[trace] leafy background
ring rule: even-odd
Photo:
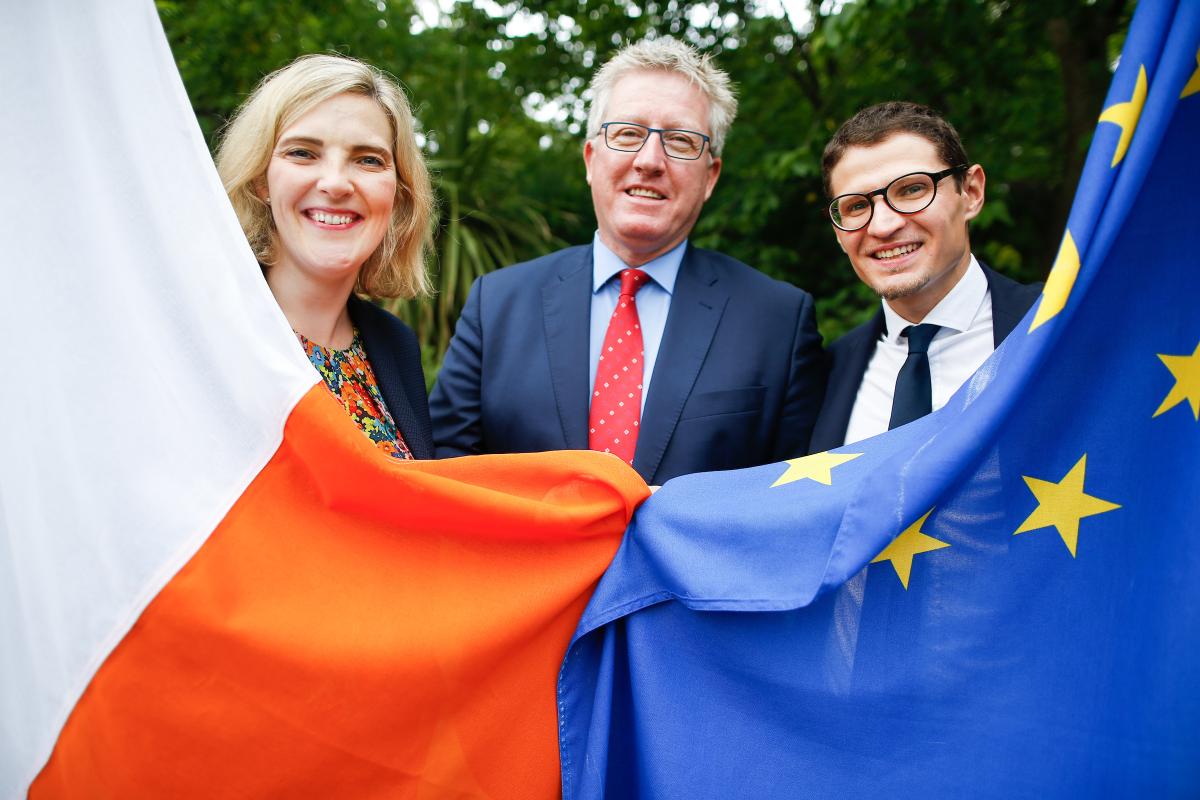
[[[822,333],[832,339],[872,314],[875,301],[855,277],[824,219],[819,163],[822,147],[840,123],[864,105],[891,99],[914,100],[940,109],[959,129],[972,160],[983,164],[988,174],[988,203],[971,231],[974,250],[989,263],[1021,281],[1043,279],[1055,255],[1086,151],[1132,12],[1133,0],[859,0],[855,2],[635,2],[631,0],[455,3],[432,0],[158,0],[157,7],[201,126],[213,146],[221,127],[262,76],[304,53],[337,52],[367,60],[398,77],[412,98],[440,199],[433,298],[389,305],[417,330],[424,350],[427,379],[432,382],[471,281],[484,272],[591,238],[596,226],[581,160],[587,79],[617,46],[650,35],[674,35],[714,54],[739,87],[740,111],[727,142],[721,181],[691,237],[697,245],[724,251],[774,276],[797,284],[816,295]]]

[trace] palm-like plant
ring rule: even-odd
[[[429,162],[440,203],[440,217],[435,239],[435,296],[417,301],[393,300],[385,305],[414,328],[421,344],[427,380],[431,386],[470,288],[476,278],[497,268],[562,247],[565,243],[555,236],[540,204],[520,194],[513,176],[521,166],[498,155],[503,144],[495,129],[479,130],[461,78],[457,82],[453,116],[441,131],[431,132],[428,138]]]

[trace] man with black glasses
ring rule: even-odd
[[[651,484],[690,472],[746,467],[803,455],[824,388],[820,346],[811,296],[793,286],[773,280],[729,257],[692,246],[687,239],[718,179],[725,136],[737,110],[728,75],[685,44],[664,37],[626,47],[601,68],[590,83],[593,96],[583,157],[599,229],[590,245],[570,248],[484,276],[473,285],[430,401],[438,456],[589,448],[609,452],[630,463]]]
[[[866,108],[844,123],[824,150],[822,166],[825,189],[831,199],[828,212],[837,239],[859,278],[882,298],[881,310],[870,320],[831,345],[828,390],[810,443],[810,452],[823,451],[882,433],[938,409],[983,363],[1021,319],[1040,293],[1040,287],[1020,285],[985,266],[971,254],[968,225],[984,205],[985,175],[980,164],[971,164],[955,128],[930,109],[913,103],[891,102]]]

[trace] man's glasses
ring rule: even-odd
[[[870,192],[840,195],[832,200],[828,209],[829,216],[835,226],[844,231],[850,232],[859,230],[867,226],[873,217],[874,205],[872,198],[881,194],[888,206],[897,213],[909,215],[919,212],[930,206],[935,199],[939,182],[948,176],[960,173],[968,168],[963,164],[937,172],[914,172],[897,178],[884,187]]]
[[[610,149],[622,152],[639,152],[653,133],[659,134],[666,155],[672,158],[684,160],[696,160],[703,154],[706,144],[711,140],[707,135],[693,131],[677,129],[660,129],[629,122],[605,122],[600,127],[606,144]]]

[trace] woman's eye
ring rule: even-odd
[[[365,156],[359,161],[365,166],[377,168],[383,168],[387,166],[383,159],[377,156]]]
[[[313,153],[309,150],[304,148],[291,148],[285,151],[284,155],[291,158],[310,159],[315,157]]]

